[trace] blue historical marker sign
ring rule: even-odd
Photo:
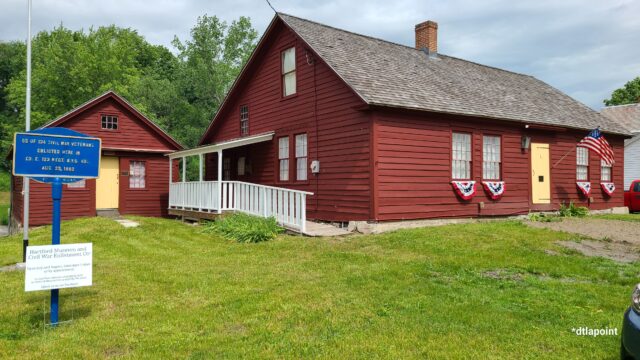
[[[52,219],[52,245],[60,245],[60,235],[62,184],[78,181],[82,179],[97,178],[99,174],[101,151],[101,140],[69,129],[56,127],[36,130],[24,133],[15,133],[14,140],[13,174],[17,176],[25,176],[43,182],[52,184],[52,200],[53,204]],[[51,289],[51,303],[50,321],[52,326],[56,326],[58,322],[58,311],[59,289]]]
[[[17,176],[27,176],[39,181],[52,182],[46,178],[58,178],[64,183],[74,182],[83,179],[98,177],[101,147],[101,139],[93,138],[66,128],[46,128],[24,133],[16,133],[14,140],[13,174]]]

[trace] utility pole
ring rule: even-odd
[[[28,0],[28,16],[27,51],[27,62],[26,89],[26,132],[30,131],[31,123],[30,125],[31,97],[31,16],[32,0]],[[23,204],[23,262],[26,262],[26,249],[29,243],[29,189],[29,177],[23,177],[23,193],[24,191]]]

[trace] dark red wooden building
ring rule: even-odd
[[[117,211],[121,214],[132,214],[148,216],[167,216],[168,196],[169,161],[166,155],[183,147],[120,96],[110,91],[76,108],[42,127],[65,127],[95,137],[102,138],[102,153],[99,178],[95,180],[87,180],[72,184],[64,185],[62,203],[62,219],[66,220],[86,216],[95,216],[98,210]],[[50,185],[30,181],[30,201],[29,222],[31,226],[49,224],[51,220],[52,203]],[[12,220],[21,225],[23,221],[23,177],[12,177]]]
[[[595,210],[623,206],[623,193],[620,189],[608,195],[601,187],[601,183],[623,185],[623,141],[628,135],[626,130],[551,86],[530,76],[503,70],[437,53],[437,24],[430,21],[415,26],[416,46],[409,47],[342,30],[284,14],[277,13],[200,142],[200,148],[178,152],[177,156],[198,154],[206,157],[203,181],[218,179],[307,191],[306,214],[308,218],[331,221],[382,221],[447,217],[468,217],[522,214],[537,210],[553,210],[569,200]],[[579,140],[599,126],[614,149],[616,162],[612,167],[604,166],[597,155],[575,147]],[[468,199],[455,191],[456,184],[469,186],[474,181],[476,192]],[[581,189],[588,182],[592,187],[587,195]],[[176,203],[179,208],[181,195],[176,192]],[[203,154],[208,148],[216,153]]]

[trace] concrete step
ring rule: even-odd
[[[314,237],[322,237],[341,236],[348,235],[351,233],[345,229],[342,229],[327,223],[322,223],[310,221],[306,221],[305,225],[306,229],[303,235]]]
[[[96,209],[97,216],[105,217],[110,218],[119,218],[120,216],[118,209],[98,209],[97,211]]]

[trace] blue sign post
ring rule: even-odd
[[[69,129],[56,127],[36,130],[24,133],[15,133],[14,141],[13,174],[17,176],[24,176],[31,177],[38,181],[52,184],[53,213],[52,218],[52,245],[60,245],[60,231],[62,184],[75,182],[84,179],[97,178],[99,174],[101,147],[101,140]],[[59,289],[51,289],[51,305],[50,321],[52,326],[56,326],[58,322],[58,307]]]

